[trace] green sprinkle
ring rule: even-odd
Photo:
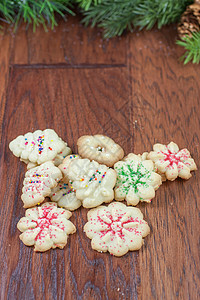
[[[117,172],[117,179],[116,186],[118,186],[119,185],[123,192],[125,192],[127,195],[131,187],[134,188],[135,193],[139,192],[138,191],[138,187],[142,185],[146,187],[150,186],[146,182],[149,177],[150,177],[151,173],[144,167],[142,163],[138,163],[137,168],[133,160],[129,164],[125,164],[120,168],[116,168]]]

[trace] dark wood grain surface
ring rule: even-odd
[[[155,142],[167,143],[172,140],[178,143],[180,147],[187,147],[198,164],[200,153],[199,143],[200,139],[200,66],[189,64],[185,66],[178,60],[182,50],[175,45],[176,35],[176,26],[170,26],[163,29],[130,34],[110,40],[102,40],[101,32],[97,29],[86,29],[79,23],[79,18],[72,18],[67,23],[61,22],[56,31],[45,33],[41,27],[34,35],[31,29],[27,31],[23,25],[14,36],[8,28],[0,38],[0,69],[1,73],[0,86],[0,134],[1,140],[0,163],[1,194],[0,219],[0,299],[113,299],[183,299],[200,300],[200,273],[199,254],[200,244],[199,171],[193,172],[193,177],[187,181],[179,180],[163,183],[151,204],[138,204],[151,228],[151,233],[146,239],[142,249],[119,258],[93,251],[82,229],[86,221],[87,210],[82,208],[73,213],[72,220],[77,228],[77,233],[71,236],[65,250],[51,250],[45,253],[34,253],[32,248],[24,246],[18,237],[17,222],[25,214],[20,196],[26,167],[8,149],[9,142],[18,135],[38,129],[52,128],[64,139],[76,153],[76,139],[84,134],[102,133],[111,137],[123,147],[126,154],[131,152],[138,153],[151,150]]]

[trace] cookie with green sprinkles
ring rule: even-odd
[[[133,205],[133,206],[137,205],[140,201],[151,202],[151,199],[155,197],[155,190],[157,190],[162,183],[161,176],[154,171],[154,164],[151,160],[146,160],[146,155],[136,155],[131,153],[121,161],[117,162],[114,166],[114,168],[117,173],[117,179],[115,189],[115,199],[118,201],[126,200],[128,205]]]

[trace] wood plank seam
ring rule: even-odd
[[[21,69],[99,69],[116,68],[123,68],[127,67],[126,64],[66,64],[60,63],[62,64],[57,63],[59,64],[12,64],[9,66],[14,68]]]

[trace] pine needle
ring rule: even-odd
[[[2,0],[0,4],[0,10],[1,20],[6,22],[9,23],[13,22],[14,21],[15,11],[15,6],[13,1],[11,0]]]
[[[180,40],[177,40],[177,44],[185,48],[186,52],[185,53],[181,58],[181,60],[184,60],[184,64],[186,64],[191,61],[196,64],[200,63],[200,32],[195,32],[197,33],[193,33],[192,37],[186,36],[188,37],[184,37]]]
[[[103,1],[101,0],[77,0],[75,1],[79,4],[80,8],[84,9],[86,11],[89,9],[92,4],[95,6],[101,3]]]

